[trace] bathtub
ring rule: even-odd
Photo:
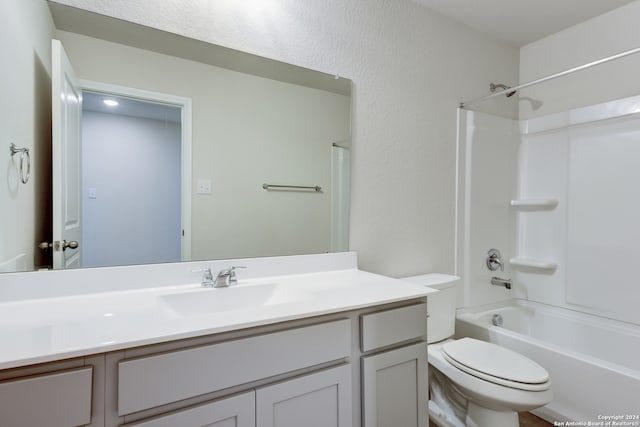
[[[640,330],[639,326],[524,300],[513,300],[506,303],[459,310],[456,316],[456,337],[472,337],[494,343],[521,353],[544,367],[550,373],[554,398],[551,403],[532,412],[550,422],[574,421],[579,423],[602,422],[604,426],[611,416],[623,416],[617,420],[631,423],[614,425],[640,426]],[[492,317],[497,314],[501,315],[503,322],[500,327],[492,325]]]

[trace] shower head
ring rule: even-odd
[[[510,86],[509,86],[499,83],[498,84],[490,83],[490,90],[493,94],[497,89],[506,90],[510,89]],[[514,95],[516,91],[505,93],[506,97],[510,97]]]
[[[539,109],[540,108],[541,108],[544,103],[542,101],[536,100],[532,100],[531,102],[532,108],[534,111]]]
[[[532,110],[532,111],[536,111],[544,105],[543,101],[526,96],[520,96],[518,101],[522,102],[529,103]]]

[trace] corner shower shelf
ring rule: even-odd
[[[537,269],[544,270],[553,270],[557,268],[557,263],[552,261],[540,259],[532,258],[525,258],[517,257],[510,259],[510,264],[517,267],[524,267]]]
[[[511,200],[510,205],[517,208],[526,209],[552,209],[556,207],[559,203],[558,199],[552,198],[543,198],[541,199],[519,199]]]

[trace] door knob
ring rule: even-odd
[[[46,250],[53,247],[55,251],[59,251],[61,248],[64,252],[67,248],[72,249],[76,249],[79,247],[79,243],[76,241],[69,241],[63,240],[62,242],[56,241],[53,244],[45,241],[38,244],[38,247],[43,250]]]
[[[70,241],[68,242],[65,240],[64,239],[61,246],[63,251],[67,249],[67,248],[72,249],[76,249],[79,247],[79,243],[76,241]]]
[[[43,242],[42,242],[37,245],[39,249],[46,250],[53,247],[53,244],[49,242],[45,241]]]

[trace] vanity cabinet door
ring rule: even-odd
[[[416,344],[392,350],[362,358],[362,383],[363,427],[426,427],[428,422],[427,407],[428,403],[427,386],[427,345],[424,341]]]
[[[0,382],[0,426],[23,427],[41,426],[54,427],[65,427],[91,424],[92,384],[93,367],[88,367],[79,368],[14,379]]]
[[[275,384],[258,389],[256,393],[257,427],[352,427],[352,417],[351,364],[338,367]]]
[[[251,391],[243,394],[181,410],[168,415],[165,415],[145,421],[125,425],[129,427],[236,427],[255,427],[256,423],[255,414],[255,392]]]

